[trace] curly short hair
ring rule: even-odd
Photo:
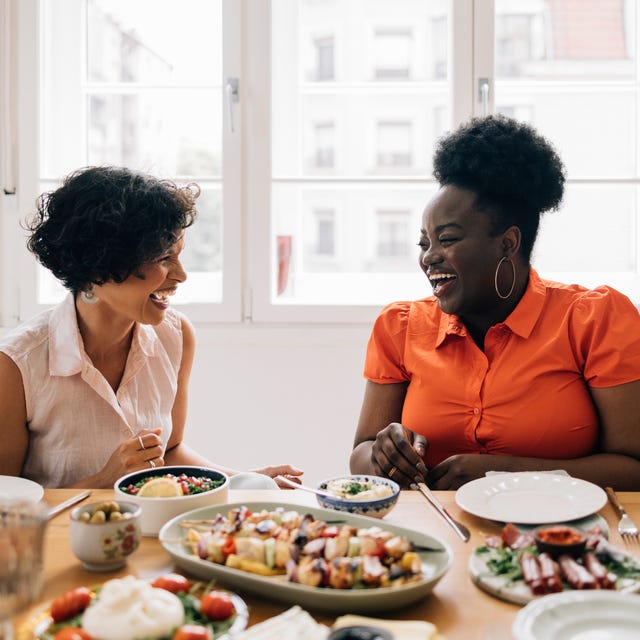
[[[489,214],[492,221],[492,231],[497,234],[514,224],[521,229],[523,255],[529,261],[538,230],[541,213],[559,208],[564,193],[565,171],[562,161],[552,145],[529,125],[500,115],[472,119],[455,131],[439,140],[434,157],[434,176],[442,186],[451,185],[469,190],[476,194],[476,207]]]
[[[83,168],[67,176],[59,188],[41,195],[37,201],[37,211],[27,225],[31,234],[28,240],[28,247],[42,265],[48,269],[70,290],[75,293],[109,281],[121,282],[136,272],[144,264],[160,256],[174,244],[183,230],[193,224],[196,216],[195,201],[201,191],[194,183],[181,188],[172,182],[121,167],[107,166]]]

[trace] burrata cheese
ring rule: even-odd
[[[95,640],[133,640],[141,638],[155,638],[168,635],[176,628],[184,624],[184,608],[179,598],[171,592],[153,587],[147,582],[131,576],[119,579],[115,579],[105,582],[97,600],[83,613],[82,626]]]

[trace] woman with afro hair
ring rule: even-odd
[[[433,489],[454,489],[491,471],[539,471],[563,469],[572,476],[621,490],[640,490],[640,314],[628,298],[606,285],[595,289],[543,280],[531,265],[531,256],[542,212],[558,209],[564,192],[564,167],[553,147],[530,126],[505,117],[491,116],[472,120],[439,141],[434,158],[434,175],[441,186],[424,211],[419,242],[419,264],[433,290],[433,296],[412,302],[396,302],[385,307],[374,324],[367,350],[364,373],[367,384],[351,457],[351,471],[388,476],[404,486],[423,478]]]
[[[198,186],[179,187],[171,182],[119,167],[89,167],[70,174],[59,188],[38,198],[38,210],[29,225],[28,249],[70,290],[63,302],[19,326],[0,341],[0,474],[26,477],[49,487],[110,487],[125,473],[168,465],[211,465],[232,476],[236,471],[207,461],[182,442],[187,412],[187,390],[195,349],[194,329],[185,316],[170,307],[170,298],[187,277],[181,262],[185,230],[195,221]],[[255,470],[273,477],[283,474],[295,477],[303,473],[288,464]]]

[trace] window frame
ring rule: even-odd
[[[267,324],[280,323],[371,324],[383,304],[309,304],[299,301],[272,301],[277,275],[276,230],[271,219],[272,187],[302,181],[294,176],[272,177],[271,142],[271,0],[222,0],[225,39],[223,43],[223,79],[239,78],[239,101],[230,108],[226,102],[222,105],[223,121],[223,302],[188,304],[179,306],[196,324],[242,323]],[[9,6],[15,15],[17,37],[10,47],[12,61],[0,60],[5,77],[8,65],[15,65],[15,91],[11,98],[17,117],[18,148],[16,194],[0,193],[0,245],[2,249],[0,285],[0,326],[13,326],[48,306],[36,304],[37,276],[34,257],[25,248],[26,233],[20,225],[32,211],[35,198],[40,191],[39,161],[40,137],[45,118],[39,112],[40,97],[39,70],[43,62],[40,41],[40,0],[4,0],[3,9]],[[449,126],[454,127],[474,116],[495,112],[494,61],[494,35],[496,0],[449,0]],[[313,187],[333,186],[337,188],[397,185],[432,191],[435,183],[429,176],[370,176],[357,178],[323,175],[322,169],[304,177],[304,184]],[[637,290],[634,302],[640,301],[640,273],[594,273],[540,273],[553,279],[605,280]],[[636,186],[636,199],[640,201],[640,178],[574,178],[568,184],[623,184]],[[335,79],[339,80],[342,74],[339,52],[344,34],[338,30],[324,35],[333,39]],[[347,250],[336,237],[335,255],[327,260],[339,261]],[[490,85],[485,104],[479,84],[485,78]],[[338,207],[335,219],[336,228],[347,213]],[[640,266],[640,229],[636,229],[637,261]],[[345,125],[340,119],[334,123],[336,136],[340,135]],[[333,159],[337,167],[343,161],[337,148]],[[7,133],[0,142],[6,149]],[[634,52],[637,69],[640,52]],[[640,10],[635,19],[640,23]]]
[[[37,303],[38,271],[34,257],[26,250],[25,233],[20,224],[33,212],[33,204],[43,182],[53,185],[49,176],[40,177],[40,159],[39,154],[45,114],[39,113],[38,106],[41,101],[40,73],[44,63],[41,43],[42,20],[40,0],[8,0],[14,3],[18,18],[17,58],[17,73],[20,80],[16,88],[19,144],[17,202],[15,215],[11,216],[10,203],[3,199],[4,219],[2,240],[3,246],[11,249],[13,264],[18,264],[20,277],[13,288],[6,269],[2,278],[3,304],[2,325],[10,326],[27,319],[52,305]],[[242,101],[232,104],[233,112],[226,103],[222,105],[222,162],[225,169],[222,176],[223,240],[222,303],[183,304],[178,307],[193,321],[200,324],[242,321],[242,257],[239,249],[242,245],[242,143],[243,139],[242,116]],[[221,0],[226,37],[223,42],[223,82],[230,78],[241,78],[242,72],[241,44],[242,18],[241,4],[230,0]],[[75,0],[80,11],[81,0]],[[81,20],[75,25],[80,28]]]

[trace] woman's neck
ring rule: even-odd
[[[492,306],[477,313],[465,314],[461,319],[468,332],[480,349],[484,351],[484,342],[486,334],[490,328],[505,321],[508,316],[512,313],[524,295],[527,288],[529,277],[529,268],[521,268],[521,273],[520,277],[516,276],[516,282],[511,295],[505,300],[499,300],[499,303]]]
[[[96,369],[101,372],[115,391],[119,384],[123,374],[133,338],[135,327],[135,322],[122,318],[113,317],[112,313],[107,313],[97,305],[89,305],[76,301],[76,313],[79,331],[83,342],[84,350]]]

